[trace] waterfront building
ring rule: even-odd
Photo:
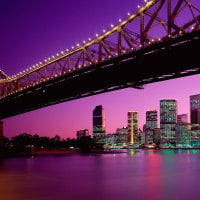
[[[200,94],[195,94],[197,95],[191,95],[190,98],[190,116],[191,124],[200,124]]]
[[[77,131],[77,139],[80,139],[82,137],[89,136],[89,132],[88,129],[83,129],[85,130],[81,130]]]
[[[135,111],[129,111],[128,114],[128,127],[129,143],[130,145],[137,144],[138,142],[138,113]]]
[[[152,143],[153,143],[153,131],[156,127],[157,129],[157,110],[150,110],[146,111],[146,120],[145,135],[145,143],[149,144]]]
[[[145,144],[145,132],[143,130],[139,129],[138,133],[139,137],[139,144]]]
[[[174,99],[164,99],[160,100],[160,122],[161,140],[163,142],[175,142],[175,129],[177,121],[177,101]]]
[[[191,134],[191,145],[195,147],[196,146],[200,146],[200,124],[192,124],[191,127],[190,136]]]
[[[160,128],[154,128],[153,131],[153,143],[158,144],[160,144],[161,140],[161,135]]]
[[[191,144],[190,137],[191,139],[190,134],[190,129],[191,127],[189,123],[188,122],[188,115],[186,114],[182,114],[177,116],[176,134],[176,143],[177,145],[181,145],[186,147]]]
[[[117,137],[118,135],[118,139],[117,143],[120,145],[127,145],[128,143],[128,127],[124,127],[122,128],[117,128],[116,133]]]
[[[118,136],[117,134],[106,134],[105,139],[106,137],[105,141],[107,142],[105,142],[107,146],[113,148],[117,146]]]
[[[99,143],[105,144],[105,137],[106,133],[105,128],[105,113],[104,109],[102,105],[99,105],[98,107],[97,105],[93,111],[93,138]]]

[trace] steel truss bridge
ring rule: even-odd
[[[103,30],[102,36],[97,34],[95,39],[88,38],[88,42],[84,41],[76,46],[61,52],[40,62],[13,76],[8,76],[2,71],[0,71],[0,119],[2,119],[22,113],[58,103],[106,92],[129,87],[142,89],[145,84],[197,74],[200,72],[200,2],[193,0],[145,0],[144,6],[138,6],[138,11],[133,14],[128,13],[128,19],[124,20],[120,19],[118,25],[111,25],[110,31]]]

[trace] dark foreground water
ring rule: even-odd
[[[91,200],[180,200],[196,200],[200,199],[200,150],[131,150],[123,153],[109,154],[89,154],[85,155],[77,154],[63,156],[44,156],[32,157],[10,158],[0,160],[0,200]]]

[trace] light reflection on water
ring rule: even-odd
[[[170,150],[128,150],[127,152],[110,154],[77,154],[62,156],[42,156],[14,158],[0,159],[0,200],[58,200],[62,199],[77,200],[88,200],[92,199],[99,200],[130,200],[144,200],[148,199],[157,200],[180,200],[199,199],[200,193],[199,187],[200,173],[200,150]]]

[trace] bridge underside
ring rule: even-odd
[[[197,74],[199,74],[200,58],[199,50],[200,44],[200,32],[196,31],[189,34],[174,38],[164,42],[154,44],[146,48],[100,63],[94,66],[85,68],[71,73],[28,89],[6,97],[0,100],[0,119],[2,119],[54,104],[101,93],[110,91],[129,87],[140,88],[145,84],[181,77]]]

